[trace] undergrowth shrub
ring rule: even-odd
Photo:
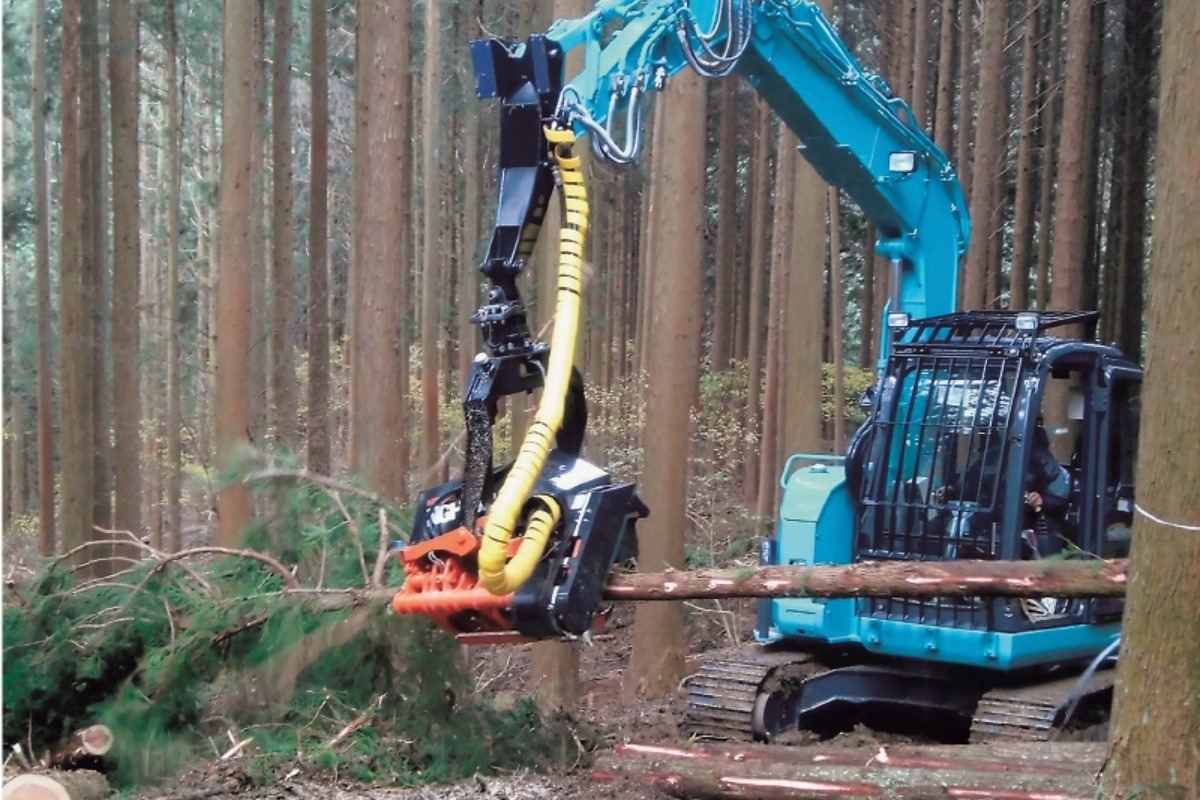
[[[258,488],[271,511],[248,530],[242,546],[269,555],[304,588],[289,591],[288,578],[270,565],[250,558],[210,554],[169,563],[148,556],[114,577],[86,578],[71,563],[52,561],[3,608],[4,745],[28,742],[38,754],[64,741],[74,729],[102,721],[115,735],[110,779],[119,786],[141,785],[169,778],[196,761],[216,758],[229,747],[229,737],[254,739],[246,750],[249,773],[266,782],[292,767],[333,771],[365,781],[405,784],[462,777],[491,767],[543,766],[575,739],[565,725],[539,716],[527,700],[501,710],[473,692],[455,640],[423,621],[395,618],[381,601],[357,600],[370,585],[378,552],[407,530],[408,517],[364,494],[302,482],[272,480]],[[396,587],[402,580],[390,554],[384,585]],[[357,719],[361,724],[339,740],[336,735]]]

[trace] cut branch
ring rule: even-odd
[[[680,572],[622,574],[611,576],[603,594],[608,600],[663,601],[735,597],[760,598],[813,597],[837,598],[870,597],[930,598],[948,596],[1081,597],[1122,597],[1126,590],[1126,561],[1025,561],[1017,562],[960,560],[935,562],[902,561],[807,567],[787,566],[764,566],[736,569],[715,569]]]

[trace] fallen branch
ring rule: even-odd
[[[687,600],[727,597],[766,598],[808,597],[840,598],[867,597],[929,598],[946,596],[1081,597],[1121,597],[1126,593],[1126,560],[1048,561],[1023,561],[1017,562],[961,560],[957,561],[911,561],[865,562],[851,565],[806,567],[790,566],[763,566],[735,569],[711,569],[680,572],[613,574],[604,589],[605,599],[645,601]]]

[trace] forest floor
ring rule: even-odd
[[[278,784],[218,793],[216,786],[245,784],[236,764],[200,765],[164,790],[141,793],[137,800],[179,800],[197,798],[376,798],[394,800],[431,800],[435,798],[483,800],[538,800],[563,797],[596,798],[611,800],[656,800],[667,796],[643,784],[633,782],[598,784],[592,780],[588,764],[593,754],[580,751],[580,759],[573,767],[548,773],[521,772],[480,776],[454,784],[435,784],[412,788],[373,787],[334,776],[297,775],[283,780],[288,768],[283,767]],[[633,605],[618,604],[607,627],[595,637],[592,646],[582,646],[580,671],[581,693],[572,720],[581,737],[606,749],[628,741],[672,743],[687,741],[680,727],[686,704],[686,688],[658,700],[629,700],[622,687],[632,648]],[[702,660],[745,639],[753,623],[753,603],[747,600],[687,608],[688,669],[696,668]],[[472,647],[472,666],[476,687],[499,702],[517,698],[527,686],[531,651],[530,645]],[[863,745],[864,733],[847,734],[846,744]]]

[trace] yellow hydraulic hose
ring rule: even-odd
[[[573,131],[545,128],[545,136],[552,146],[560,178],[564,209],[560,240],[554,329],[542,399],[513,465],[489,511],[478,556],[480,584],[492,594],[501,595],[514,591],[528,579],[544,551],[549,536],[561,512],[550,498],[540,498],[550,511],[536,511],[531,515],[519,552],[506,564],[507,547],[517,527],[519,516],[541,471],[562,422],[575,350],[581,303],[584,243],[588,225],[588,205],[580,159],[572,150],[575,139]]]

